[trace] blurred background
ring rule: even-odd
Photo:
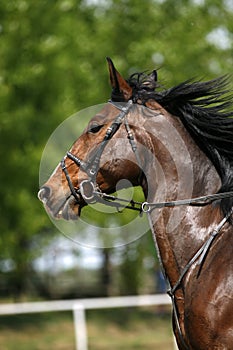
[[[110,96],[110,87],[105,57],[110,56],[123,76],[127,77],[134,72],[157,69],[160,83],[167,88],[190,78],[211,79],[224,74],[232,74],[233,60],[233,2],[228,0],[41,0],[13,0],[0,2],[0,182],[0,302],[122,295],[163,292],[165,287],[161,281],[156,254],[150,232],[130,245],[114,249],[93,249],[75,245],[67,239],[54,227],[37,198],[40,159],[47,140],[56,127],[69,116],[86,107],[106,102]]]

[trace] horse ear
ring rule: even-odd
[[[119,102],[122,101],[128,101],[132,96],[132,89],[128,83],[126,81],[120,74],[116,69],[112,61],[108,56],[107,59],[109,71],[111,85],[113,89],[112,96],[116,98]]]

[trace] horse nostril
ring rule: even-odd
[[[51,189],[49,187],[45,186],[41,188],[38,193],[38,198],[45,204],[47,201],[51,193]]]

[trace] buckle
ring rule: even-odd
[[[96,202],[95,197],[95,187],[92,181],[88,180],[84,180],[80,183],[79,188],[80,192],[83,199],[88,203],[92,203]]]

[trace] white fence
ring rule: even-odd
[[[118,297],[83,299],[65,300],[41,302],[16,303],[12,304],[0,304],[0,315],[9,315],[46,312],[63,311],[73,311],[74,319],[75,336],[76,344],[76,350],[88,350],[88,341],[85,310],[92,309],[112,308],[127,307],[135,307],[155,305],[171,305],[170,298],[165,294],[157,294],[155,295],[148,295],[134,296]],[[176,344],[174,340],[174,349],[177,349]]]

